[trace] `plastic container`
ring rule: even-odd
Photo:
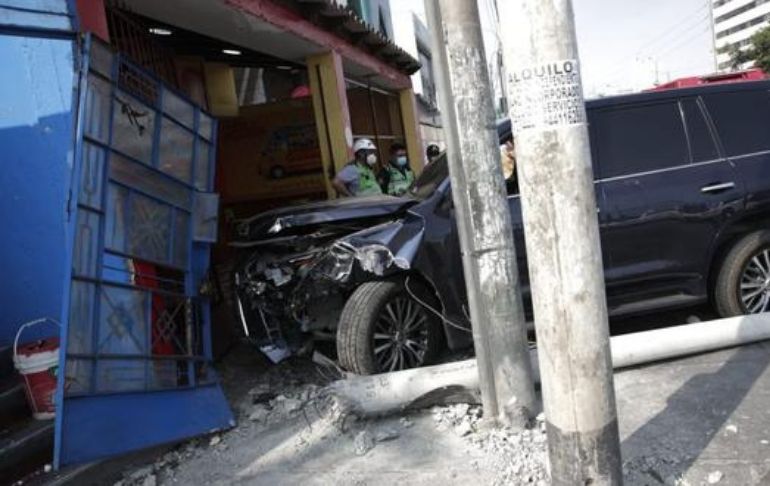
[[[51,319],[40,319],[23,324],[18,330],[14,343],[14,366],[22,377],[28,402],[35,419],[44,420],[53,418],[55,414],[54,394],[56,389],[59,355],[59,337],[50,337],[19,345],[19,339],[22,333],[26,328],[49,321],[57,322]]]

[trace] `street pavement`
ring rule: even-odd
[[[767,342],[665,362],[615,373],[615,382],[626,484],[710,484],[726,484],[735,485],[770,484],[770,354],[770,343]]]

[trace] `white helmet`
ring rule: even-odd
[[[374,144],[371,139],[365,138],[360,138],[355,141],[353,148],[353,152],[356,153],[360,150],[376,150],[376,146]]]

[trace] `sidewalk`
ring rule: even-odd
[[[194,441],[167,453],[148,467],[124,471],[123,485],[183,484],[380,485],[400,484],[429,485],[545,484],[545,436],[540,425],[523,434],[479,430],[478,408],[455,404],[382,420],[358,421],[337,412],[319,397],[315,386],[306,384],[320,377],[305,366],[272,367],[267,373],[255,376],[253,362],[248,375],[231,376],[231,401],[238,410],[239,426],[226,434]],[[626,485],[699,485],[703,484],[746,485],[770,483],[770,344],[765,343],[619,372],[615,375]],[[281,397],[258,399],[255,391],[284,378],[286,386]]]

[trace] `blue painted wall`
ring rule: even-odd
[[[66,0],[0,0],[0,27],[6,28],[43,30],[54,31],[68,31],[72,30],[74,15],[74,9],[70,1]]]
[[[9,345],[21,323],[40,317],[59,318],[61,314],[63,286],[65,281],[65,240],[66,200],[70,183],[74,126],[73,104],[75,85],[73,41],[64,39],[26,37],[14,35],[0,35],[0,59],[4,60],[0,75],[0,235],[0,271],[0,346]],[[38,334],[56,332],[51,329],[39,329]],[[5,9],[0,2],[0,14]]]

